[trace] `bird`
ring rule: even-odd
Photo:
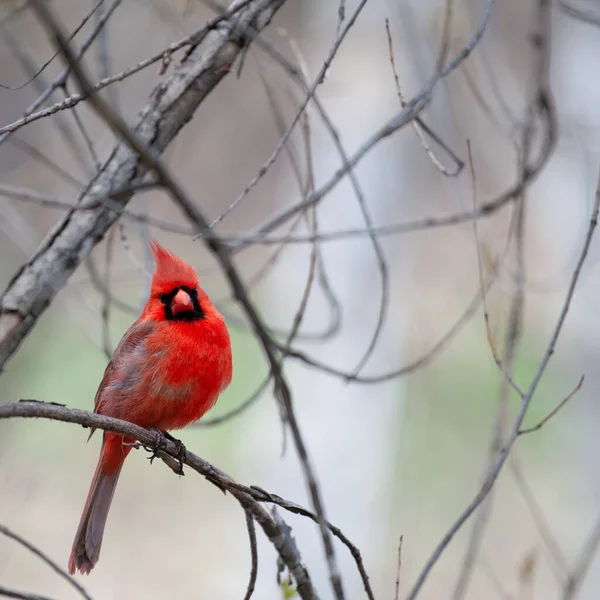
[[[96,413],[128,421],[142,427],[158,430],[168,436],[166,432],[182,428],[199,419],[213,407],[222,391],[230,384],[232,377],[232,358],[230,338],[225,321],[199,284],[199,278],[193,267],[153,240],[150,245],[155,264],[149,296],[140,316],[122,337],[107,366],[97,391],[94,403]],[[135,440],[117,433],[105,431],[99,459],[75,537],[68,564],[69,573],[89,574],[98,561],[108,512],[123,464]]]

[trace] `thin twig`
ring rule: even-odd
[[[172,44],[166,49],[144,60],[132,67],[100,81],[92,87],[95,93],[112,84],[120,82],[168,56],[185,47],[198,46],[208,33],[220,23],[231,18],[255,0],[242,0],[233,5],[225,12],[210,20],[199,30]],[[0,128],[0,144],[6,139],[5,134],[9,134],[32,122],[71,108],[87,98],[86,94],[75,93],[45,109],[37,111],[39,107],[45,103],[52,93],[65,82],[69,71],[65,70],[55,79],[51,85],[25,112],[22,118],[6,126]],[[114,0],[108,10],[102,14],[94,30],[82,45],[78,55],[79,59],[99,34],[103,26],[122,0]]]
[[[518,432],[520,436],[521,435],[528,434],[539,430],[562,409],[567,402],[580,390],[583,384],[585,376],[582,375],[577,385],[556,407],[535,425],[528,428],[522,429]]]
[[[40,151],[37,147],[14,136],[9,141],[14,146],[26,155],[34,159],[37,163],[51,171],[74,189],[80,192],[84,184],[46,155]]]
[[[488,477],[476,495],[466,508],[456,520],[434,550],[424,566],[406,600],[413,600],[418,596],[432,569],[455,535],[483,502],[493,487],[519,434],[522,423],[539,383],[554,352],[556,344],[567,316],[583,265],[586,259],[597,224],[600,204],[600,173],[599,171],[598,185],[587,234],[578,260],[569,284],[565,300],[557,322],[547,347],[525,396],[522,401],[510,435]],[[548,0],[541,0],[542,4]]]
[[[0,88],[13,91],[22,89],[34,81],[50,64],[60,53],[60,50],[56,50],[49,59],[46,60],[41,67],[34,72],[23,84],[12,86],[0,83]],[[76,35],[77,35],[90,19],[104,3],[104,0],[98,0],[92,7],[90,11],[83,18],[78,25],[68,37],[69,42],[73,40]]]
[[[176,474],[180,474],[179,458],[181,454],[179,445],[168,438],[163,438],[154,430],[148,430],[126,421],[79,409],[70,408],[54,403],[47,403],[34,400],[22,400],[18,402],[0,404],[0,420],[14,418],[42,418],[81,425],[85,427],[111,431],[138,440],[144,448],[155,449],[158,445],[161,449],[158,455]],[[318,524],[319,518],[316,514],[297,504],[255,486],[249,487],[238,483],[225,473],[188,450],[183,462],[220,489],[229,491],[246,509],[250,508],[255,520],[265,529],[264,512],[257,511],[254,502],[274,504],[289,512],[306,517]],[[359,551],[338,527],[327,521],[326,526],[349,550],[355,561],[370,600],[374,599]],[[273,536],[281,535],[268,526],[267,537],[273,542]]]
[[[80,60],[85,54],[119,5],[121,4],[122,0],[114,0],[103,14],[81,46],[76,56],[76,60]],[[44,104],[55,91],[65,85],[70,73],[70,68],[66,67],[55,79],[51,84],[25,112],[22,121]],[[7,140],[21,125],[16,127],[0,128],[0,144]]]
[[[68,582],[71,586],[75,588],[80,595],[87,600],[93,600],[87,592],[79,583],[41,550],[19,535],[9,529],[3,525],[0,524],[0,533],[12,539],[20,544],[45,563],[62,578]]]
[[[136,192],[155,189],[158,184],[151,182],[143,182],[138,184],[132,184],[121,190],[116,190],[106,197],[95,197],[90,203],[69,203],[40,193],[30,189],[0,184],[0,195],[24,202],[34,203],[47,208],[64,209],[75,211],[87,211],[96,208],[102,203],[108,209],[129,220],[146,224],[161,230],[192,236],[193,232],[191,228],[131,212],[125,208],[117,201],[119,197]]]
[[[244,412],[258,400],[266,389],[272,377],[269,374],[258,387],[252,395],[251,395],[238,406],[219,416],[201,420],[191,427],[207,428],[222,424],[224,422],[228,421]]]
[[[258,570],[258,557],[256,533],[254,523],[254,519],[252,514],[250,511],[246,511],[246,521],[251,552],[251,570],[249,582],[244,600],[250,600],[254,592]]]
[[[492,491],[478,511],[471,531],[464,558],[462,562],[452,596],[453,600],[461,600],[466,593],[472,576],[492,510],[493,492]],[[493,467],[499,451],[501,449],[507,417],[507,393],[506,380],[512,379],[509,373],[500,390],[497,413],[489,446],[488,461],[484,481]],[[473,219],[473,228],[478,266],[478,271],[485,321],[488,332],[488,339],[493,350],[491,334],[489,330],[489,322],[486,298],[487,294],[484,288],[483,266],[481,257],[478,227],[478,219]],[[477,208],[477,181],[470,140],[467,140],[468,163],[470,169],[473,205],[475,212]],[[507,344],[505,353],[506,357],[513,354],[516,337],[509,333],[507,337],[511,341]],[[518,301],[516,295],[512,305]]]
[[[13,589],[0,584],[0,596],[22,600],[55,600],[47,596],[43,596],[33,593]]]
[[[600,26],[600,14],[574,6],[564,0],[559,0],[559,5],[562,11],[563,11],[570,16],[580,21],[597,27]]]
[[[55,404],[29,400],[0,405],[0,419],[21,417],[28,418],[44,418],[78,424],[107,431],[112,431],[137,440],[147,449],[161,448],[158,454],[165,464],[177,474],[181,474],[179,460],[181,456],[179,445],[155,431],[144,429],[126,421],[82,410],[69,408]],[[183,462],[221,490],[226,490],[233,495],[245,511],[250,511],[298,582],[298,590],[302,599],[317,600],[318,598],[312,586],[309,575],[301,560],[298,550],[290,536],[284,533],[261,505],[254,490],[238,483],[226,474],[187,450]]]
[[[110,318],[111,296],[109,292],[110,288],[110,271],[112,263],[112,252],[114,240],[114,229],[110,229],[106,242],[105,267],[103,286],[107,292],[103,294],[101,310],[102,326],[102,346],[106,357],[110,360],[113,354],[113,350],[110,339]]]
[[[401,574],[402,556],[402,552],[403,536],[401,535],[399,539],[398,554],[397,569],[396,574],[395,591],[395,595],[394,599],[399,600],[400,582]]]
[[[345,17],[345,0],[339,0],[338,11],[338,19],[336,27],[335,38],[336,39],[339,37],[341,30]]]
[[[243,307],[262,345],[270,366],[276,385],[276,393],[285,411],[286,420],[290,426],[309,489],[314,508],[319,518],[319,524],[329,570],[331,584],[337,600],[344,600],[344,595],[341,575],[338,568],[331,536],[326,526],[325,511],[315,473],[295,415],[291,393],[281,369],[273,343],[258,313],[249,299],[241,278],[231,260],[229,250],[219,239],[206,240],[207,247],[215,256],[228,278],[235,297]],[[73,56],[59,25],[52,13],[44,3],[39,0],[34,0],[33,5],[38,15],[64,54],[80,87],[89,97],[90,104],[103,120],[126,142],[148,169],[153,170],[159,181],[170,193],[173,200],[200,231],[208,228],[208,221],[193,202],[188,197],[167,168],[157,156],[153,154],[142,139],[107,105],[105,101],[92,91],[90,82]],[[281,4],[283,0],[279,0],[275,7]]]
[[[594,558],[600,546],[600,519],[598,519],[592,528],[585,541],[574,566],[571,571],[566,584],[563,590],[562,600],[574,600],[588,572]]]
[[[486,325],[490,347],[496,363],[504,376],[500,390],[497,416],[491,441],[489,459],[485,479],[487,480],[493,472],[503,441],[508,413],[508,386],[512,386],[524,402],[525,394],[514,380],[513,373],[514,362],[521,334],[525,297],[525,254],[526,180],[529,167],[535,119],[538,113],[544,112],[543,107],[547,104],[546,97],[548,91],[550,27],[549,6],[547,0],[541,0],[538,9],[538,21],[532,41],[535,59],[534,67],[533,88],[528,106],[526,120],[522,133],[521,145],[518,149],[518,168],[521,191],[516,197],[515,215],[516,265],[515,290],[512,298],[502,360],[499,360],[494,348],[486,309]],[[491,513],[494,489],[491,488],[482,503],[475,521],[453,595],[453,600],[462,600],[467,590],[481,546]],[[473,220],[476,240],[479,270],[481,278],[481,262],[477,232],[477,220]],[[468,145],[473,187],[475,189],[475,175],[471,153],[470,144]],[[474,210],[476,210],[476,196],[474,190]]]
[[[479,289],[462,315],[456,320],[445,334],[428,350],[418,357],[398,369],[378,374],[357,376],[352,378],[352,382],[364,384],[378,384],[410,374],[414,373],[428,365],[448,346],[477,312],[483,299]],[[280,351],[291,357],[330,375],[346,379],[351,378],[351,372],[342,369],[338,369],[305,353],[294,348],[286,348],[279,344]],[[495,269],[490,275],[485,283],[485,291],[491,287],[497,275],[499,269]]]
[[[308,104],[313,97],[318,86],[321,82],[323,76],[329,67],[349,31],[354,24],[367,1],[368,0],[361,0],[355,11],[347,23],[342,32],[335,42],[323,64],[312,85],[306,94],[291,123],[285,133],[281,138],[277,146],[267,161],[262,165],[257,174],[246,187],[243,191],[227,208],[222,214],[210,223],[210,227],[212,227],[221,221],[227,216],[247,197],[249,193],[260,181],[272,166],[287,143],[295,127],[299,121]],[[347,171],[353,167],[349,164]],[[202,234],[198,234],[198,238]]]
[[[119,212],[100,204],[90,212],[69,211],[57,224],[22,270],[15,275],[0,298],[0,370],[13,354],[59,290],[119,216]],[[207,34],[185,63],[155,87],[135,126],[136,133],[149,144],[154,155],[162,154],[212,90],[227,74],[227,65],[235,60],[243,36],[236,28],[222,27]],[[93,205],[97,197],[107,197],[117,190],[125,190],[133,182],[142,180],[146,172],[145,166],[126,144],[121,143],[112,152],[100,172],[79,199],[81,203]],[[268,25],[269,20],[284,0],[253,0],[240,14],[241,23],[251,21],[260,27]],[[118,198],[120,205],[126,205],[132,194],[126,192]]]
[[[550,529],[550,526],[543,514],[540,505],[536,500],[533,491],[527,482],[521,468],[517,453],[514,450],[509,461],[511,471],[534,523],[540,535],[541,540],[551,559],[550,563],[553,573],[559,582],[563,584],[568,571],[567,562],[555,538]]]
[[[94,168],[96,172],[100,170],[101,164],[94,146],[94,144],[83,122],[80,117],[78,108],[73,107],[69,112],[74,121],[77,128],[78,129],[93,163]],[[63,88],[65,95],[68,95],[66,82]],[[92,174],[92,169],[88,167],[87,169],[89,174]]]
[[[425,85],[421,92],[414,97],[402,111],[367,139],[353,156],[348,160],[348,167],[342,167],[304,202],[300,202],[276,215],[248,236],[253,240],[272,231],[309,206],[317,203],[334,188],[349,171],[353,167],[380,142],[413,120],[429,103],[432,91],[439,79],[448,75],[467,58],[482,38],[490,19],[494,0],[487,0],[479,26],[471,39],[451,61]],[[525,183],[529,184],[539,173],[547,161],[554,146],[556,137],[556,116],[548,86],[544,88],[537,101],[538,106],[545,125],[542,147],[536,160],[527,167]],[[471,210],[467,212],[448,217],[430,218],[394,227],[394,230],[413,231],[456,224],[471,220],[474,216]],[[498,210],[520,193],[524,184],[519,182],[494,200],[482,205],[478,214],[488,215]],[[246,242],[239,242],[234,250],[239,251]]]
[[[211,228],[227,216],[247,195],[266,173],[282,150],[286,148],[291,134],[301,115],[305,113],[307,104],[311,98],[331,136],[348,175],[367,227],[364,233],[370,237],[375,252],[378,268],[381,275],[381,297],[377,321],[370,341],[361,359],[353,371],[355,375],[360,371],[371,355],[383,330],[389,303],[389,278],[387,265],[377,236],[372,230],[373,226],[363,193],[357,179],[354,174],[339,134],[316,94],[316,88],[322,81],[345,36],[358,17],[367,1],[363,0],[351,16],[346,26],[334,43],[312,87],[308,87],[306,76],[302,77],[294,67],[277,51],[258,35],[253,34],[252,39],[284,68],[301,88],[304,98],[291,124],[282,136],[274,152],[240,196],[218,217],[211,222]]]
[[[100,75],[101,79],[105,79],[110,76],[111,64],[111,43],[108,23],[102,30],[99,37],[97,48],[98,61],[100,65]],[[109,86],[106,92],[107,97],[113,107],[118,111],[119,106],[118,89],[116,86]],[[97,19],[102,19],[103,10],[98,15]]]
[[[425,136],[424,131],[430,132],[429,128],[418,115],[411,124],[422,147],[434,166],[442,173],[446,176],[455,177],[462,171],[464,164],[449,147],[444,144],[442,146],[445,151],[455,163],[455,169],[451,171],[446,168],[439,160],[429,146]],[[396,65],[392,38],[389,25],[389,19],[386,18],[385,25],[388,44],[389,57],[395,82],[397,95],[401,105],[404,109],[407,104],[401,89],[399,77]]]
[[[0,31],[1,38],[10,48],[26,74],[31,76],[33,90],[39,95],[45,94],[49,86],[42,73],[38,73],[37,61],[31,56],[29,46],[22,43],[22,38],[14,36],[12,28],[4,26]],[[86,170],[85,152],[70,127],[68,115],[60,114],[53,120],[53,124],[64,141],[66,146],[70,149],[73,157],[82,168]],[[31,151],[31,145],[27,144],[28,153],[38,159],[42,157],[47,166],[52,162],[39,150]],[[66,176],[65,181],[72,181],[72,176]],[[60,169],[54,169],[58,174],[66,171]],[[9,141],[14,141],[13,135]],[[21,141],[21,146],[25,145]]]

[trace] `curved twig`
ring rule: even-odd
[[[406,600],[414,600],[418,595],[428,577],[430,572],[455,535],[483,502],[493,487],[519,434],[524,419],[531,401],[553,353],[571,304],[583,265],[588,254],[589,249],[597,224],[600,201],[600,175],[599,173],[598,187],[586,238],[578,261],[573,273],[561,312],[546,350],[529,387],[522,400],[518,415],[513,425],[509,438],[499,453],[496,461],[483,484],[473,499],[450,528],[436,547],[427,561],[418,577],[416,582]]]
[[[22,400],[16,403],[0,404],[0,420],[14,418],[42,418],[81,425],[86,428],[94,428],[118,433],[138,440],[144,447],[153,448],[161,447],[158,457],[177,474],[180,474],[181,446],[167,438],[163,438],[154,430],[148,430],[122,420],[79,409],[71,408],[59,404],[42,402],[34,400]],[[246,510],[250,510],[255,520],[265,531],[266,535],[279,551],[290,553],[287,539],[279,540],[281,532],[274,529],[272,519],[260,505],[265,502],[277,505],[289,512],[307,517],[318,524],[320,519],[314,512],[256,486],[246,486],[237,482],[227,474],[198,456],[187,450],[183,463],[197,472],[218,488],[230,492]],[[359,550],[338,527],[327,521],[326,526],[349,550],[355,561],[370,600],[374,598]],[[308,572],[303,576],[301,571],[293,574],[297,581],[308,578]],[[300,562],[292,568],[282,555],[288,568],[305,570]],[[295,560],[301,561],[297,551],[289,556]],[[306,596],[313,598],[317,596]]]
[[[87,592],[80,584],[56,563],[38,548],[19,535],[9,529],[3,525],[0,524],[0,533],[12,539],[20,544],[44,562],[60,576],[76,589],[81,596],[87,600],[93,600]]]

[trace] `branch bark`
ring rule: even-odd
[[[302,562],[300,554],[287,526],[284,529],[260,502],[277,499],[262,490],[248,487],[238,483],[225,473],[191,452],[187,451],[183,463],[203,476],[221,490],[231,493],[246,512],[251,514],[254,519],[261,527],[294,577],[300,597],[304,600],[318,600],[308,572]],[[0,419],[21,417],[28,418],[43,418],[79,424],[85,427],[117,432],[137,440],[145,447],[153,449],[161,448],[157,453],[163,462],[176,473],[180,474],[179,454],[179,445],[154,431],[147,430],[125,421],[86,411],[38,401],[25,400],[25,401],[0,405]],[[281,505],[285,508],[286,501],[282,501]]]
[[[181,66],[155,87],[134,128],[136,134],[156,156],[161,155],[214,87],[225,77],[239,53],[247,45],[246,27],[259,31],[263,30],[286,0],[256,0],[237,13],[235,20],[223,21],[217,28],[210,30],[188,56]],[[89,210],[71,210],[60,220],[35,253],[15,275],[0,298],[0,371],[15,352],[60,289],[82,261],[101,240],[119,215],[119,211],[111,210],[100,202],[100,206]],[[94,202],[117,192],[119,206],[125,206],[132,197],[131,192],[119,196],[119,190],[128,190],[132,182],[143,178],[148,170],[138,154],[125,143],[119,143],[79,199],[79,204]]]
[[[285,416],[285,423],[289,425],[304,473],[318,521],[330,574],[330,581],[337,600],[345,600],[341,576],[337,564],[334,546],[327,526],[324,507],[314,468],[295,416],[291,392],[277,357],[274,343],[254,305],[250,300],[242,280],[230,257],[230,247],[217,237],[205,240],[206,247],[215,255],[229,281],[233,295],[244,309],[257,337],[260,341],[272,372],[275,384],[275,393]],[[32,0],[33,7],[44,26],[64,55],[72,70],[79,86],[90,98],[91,106],[105,122],[136,154],[140,162],[138,167],[145,173],[152,170],[160,185],[168,190],[174,202],[197,228],[199,232],[210,229],[209,224],[200,208],[187,195],[166,166],[136,130],[130,129],[120,116],[96,94],[92,93],[91,83],[69,47],[59,23],[45,4],[39,0]],[[247,35],[252,23],[244,23],[243,35]]]

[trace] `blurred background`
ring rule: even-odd
[[[360,548],[377,598],[394,598],[399,537],[403,536],[400,598],[407,594],[436,544],[482,485],[501,405],[506,431],[519,407],[518,395],[502,392],[504,378],[494,361],[481,308],[478,248],[486,278],[496,257],[504,257],[487,298],[491,337],[501,356],[516,287],[514,237],[505,253],[514,204],[474,224],[379,237],[390,277],[389,309],[381,337],[361,374],[378,375],[404,366],[429,353],[472,306],[476,307],[445,346],[416,372],[375,385],[347,381],[290,359],[286,363],[298,417],[320,481],[328,516]],[[600,519],[599,371],[599,243],[594,241],[555,353],[525,420],[534,426],[585,378],[582,388],[542,430],[520,438],[492,494],[487,522],[465,599],[564,599],[564,585]],[[200,241],[123,218],[62,290],[0,376],[0,403],[30,398],[90,409],[108,357],[144,302],[151,271],[146,240],[154,237],[195,266],[205,288],[228,318],[234,353],[234,381],[207,418],[227,413],[251,395],[267,374],[263,353],[229,295],[228,285]],[[244,514],[235,501],[198,476],[178,477],[140,452],[130,454],[115,495],[98,566],[82,583],[94,598],[243,598],[251,566]],[[513,379],[526,390],[551,338],[587,229],[598,176],[600,99],[597,71],[600,29],[571,17],[557,6],[552,10],[551,83],[558,115],[558,144],[540,177],[527,190],[524,235],[524,312],[514,360]],[[471,142],[477,202],[489,201],[513,185],[519,175],[516,147],[537,73],[529,36],[537,23],[537,1],[497,1],[481,44],[461,67],[438,85],[424,119],[464,162]],[[288,76],[267,54],[254,47],[247,55],[239,79],[234,71],[213,91],[165,154],[169,166],[209,219],[216,219],[240,194],[273,151],[303,98]],[[435,70],[445,3],[431,0],[368,0],[317,92],[349,155],[400,110],[389,54],[385,23],[388,18],[400,83],[407,100],[419,91]],[[87,432],[77,426],[38,420],[0,422],[0,520],[65,567],[97,458],[99,435],[86,444]],[[115,145],[113,133],[84,104],[21,128],[0,145],[0,184],[71,203]],[[325,340],[318,337],[330,324],[331,308],[321,287],[312,292],[296,346],[317,359],[351,373],[372,340],[381,302],[381,275],[372,242],[364,236],[320,243],[322,262],[343,315],[339,332]],[[379,143],[355,169],[374,223],[389,224],[466,211],[474,204],[469,166],[456,177],[447,177],[433,164],[412,128],[408,127]],[[238,479],[307,506],[311,504],[291,439],[284,454],[280,414],[270,389],[242,414],[215,427],[190,427],[178,434],[188,448]],[[194,0],[122,0],[83,62],[95,81],[128,68],[198,29],[214,13]],[[64,67],[60,57],[23,87],[54,51],[26,1],[0,3],[0,127],[17,120]],[[309,272],[311,245],[289,243],[272,263],[277,246],[254,245],[236,255],[236,263],[248,283],[270,265],[250,292],[271,327],[290,330]],[[311,83],[332,46],[338,19],[338,2],[286,2],[263,36],[295,64],[303,60]],[[0,281],[3,290],[65,210],[4,196],[0,198]],[[302,197],[288,155],[283,153],[267,175],[217,227],[224,235],[248,233]],[[64,600],[77,597],[75,590],[20,545],[0,535],[0,584]],[[420,594],[423,599],[453,598],[473,528],[473,518],[452,541]],[[353,189],[346,177],[318,206],[319,228],[325,232],[365,227]],[[102,92],[131,124],[161,76],[158,63]],[[285,514],[322,599],[332,597],[318,528],[307,519]],[[342,162],[318,111],[308,105],[315,185],[326,183]],[[455,0],[448,49],[454,55],[474,34],[484,9],[483,0]],[[276,580],[276,553],[258,529],[259,571],[255,599],[283,598]],[[186,222],[163,192],[139,192],[128,207],[136,213],[182,225]],[[345,547],[335,542],[349,600],[365,597],[355,565]],[[97,2],[52,1],[67,31],[72,31]],[[592,559],[579,599],[600,598],[600,562]],[[301,127],[291,136],[290,150],[304,177],[307,170]],[[107,281],[114,299],[106,321],[96,280]],[[74,40],[78,46],[112,3],[105,1]],[[432,141],[437,158],[452,172],[456,164]],[[47,104],[62,100],[65,90],[57,90]],[[590,0],[584,7],[600,12],[600,4]],[[358,3],[346,2],[348,19]]]

